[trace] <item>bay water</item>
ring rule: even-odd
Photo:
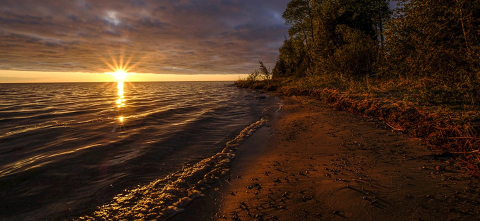
[[[158,82],[138,83],[116,82],[112,83],[60,83],[38,84],[0,84],[0,219],[13,220],[74,219],[82,218],[91,219],[164,219],[179,211],[192,199],[199,196],[207,186],[225,172],[234,156],[234,151],[254,130],[262,125],[262,119],[279,108],[280,101],[275,97],[235,87],[232,82]]]

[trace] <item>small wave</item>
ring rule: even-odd
[[[211,157],[205,159],[190,167],[185,168],[178,172],[170,175],[165,178],[154,181],[146,185],[129,190],[122,194],[115,196],[111,202],[99,207],[91,215],[80,217],[74,220],[108,220],[112,219],[116,220],[125,219],[129,220],[138,219],[150,219],[165,220],[183,210],[193,199],[203,196],[202,192],[208,188],[214,182],[227,173],[230,163],[235,157],[235,152],[242,143],[258,129],[264,125],[265,121],[262,117],[262,119],[250,125],[242,130],[239,135],[232,140],[226,143],[225,148],[220,152]]]
[[[54,161],[48,160],[56,157],[73,153],[86,149],[98,147],[103,144],[91,144],[82,147],[71,150],[53,154],[47,155],[49,154],[44,154],[37,156],[32,157],[15,162],[0,168],[0,177],[2,177],[21,172],[27,171],[31,169],[41,167]]]

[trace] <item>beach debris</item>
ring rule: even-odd
[[[234,213],[231,218],[233,221],[240,221],[241,220],[238,215],[237,213]]]
[[[313,197],[309,197],[303,196],[302,199],[303,202],[306,202],[313,199]]]
[[[263,215],[259,214],[257,214],[256,213],[255,218],[259,220],[263,220]]]
[[[445,168],[439,165],[435,167],[436,170],[440,172],[442,172],[446,169]]]
[[[256,183],[252,184],[254,185],[250,185],[246,188],[251,189],[257,188],[255,189],[259,190],[262,189],[260,184]]]

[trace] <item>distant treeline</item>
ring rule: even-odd
[[[480,62],[480,0],[397,0],[398,7],[394,10],[390,9],[388,0],[291,0],[282,16],[290,26],[288,36],[286,36],[275,66],[271,72],[273,78],[305,78],[319,76],[334,78],[347,78],[361,81],[366,78],[385,79],[405,79],[420,82],[423,87],[434,88],[447,96],[462,91],[462,97],[471,97],[468,99],[478,100]],[[256,74],[266,72],[261,70]]]

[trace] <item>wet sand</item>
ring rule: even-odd
[[[431,151],[419,140],[394,131],[380,121],[333,110],[322,101],[306,97],[287,97],[282,99],[285,104],[282,115],[259,130],[237,151],[237,155],[228,174],[215,184],[201,197],[192,202],[184,211],[170,220],[185,220],[480,220],[480,196],[479,181],[460,168],[450,156]]]

